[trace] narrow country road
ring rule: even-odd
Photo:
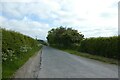
[[[115,65],[108,64],[94,60],[81,57],[70,54],[66,52],[64,52],[60,50],[55,49],[50,47],[44,46],[42,50],[41,58],[42,58],[41,64],[41,68],[39,72],[38,70],[39,75],[38,73],[38,78],[118,78],[118,67]]]

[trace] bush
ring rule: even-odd
[[[26,52],[32,48],[32,47],[36,47],[38,43],[37,41],[33,39],[28,36],[22,34],[14,31],[10,31],[3,29],[2,30],[2,52],[4,56],[4,53],[7,57],[7,54],[9,58],[9,53],[10,55],[12,50],[12,55],[13,53],[16,57],[20,57],[18,55],[21,53]],[[6,59],[2,58],[5,60],[8,60]]]
[[[87,38],[81,41],[81,42],[80,46],[79,51],[89,53],[94,55],[105,56],[103,57],[118,59],[118,37],[116,36],[112,37],[106,37],[92,38]]]
[[[71,28],[67,28],[60,26],[62,27],[55,28],[54,30],[54,28],[49,31],[48,32],[47,40],[48,40],[49,45],[51,45],[55,47],[64,48],[75,48],[77,43],[78,45],[83,38],[85,36],[76,30]]]
[[[3,75],[2,74],[3,78],[9,77],[21,66],[25,63],[25,60],[26,62],[29,58],[30,57],[37,51],[39,50],[41,46],[37,45],[40,44],[38,41],[30,37],[17,32],[3,29],[1,29],[2,31],[2,63],[3,71],[2,69],[3,73],[2,71]]]

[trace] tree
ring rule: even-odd
[[[80,43],[81,40],[83,39],[84,35],[78,32],[78,31],[71,28],[67,28],[60,26],[61,27],[54,29],[50,29],[52,30],[48,31],[48,34],[47,39],[49,44],[51,45],[55,45],[61,47],[69,47],[74,45]]]

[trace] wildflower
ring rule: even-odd
[[[3,57],[3,59],[2,57],[3,61],[6,61],[8,59]]]
[[[17,57],[14,57],[14,59],[17,59]]]
[[[32,48],[25,45],[26,46],[21,46],[20,48],[20,52],[29,52],[27,51],[32,49]]]
[[[10,61],[13,61],[11,58]]]

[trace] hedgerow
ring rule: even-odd
[[[116,36],[112,37],[105,37],[91,38],[87,38],[81,41],[81,44],[79,48],[79,51],[89,53],[95,55],[103,56],[104,57],[118,59],[118,53],[119,55],[118,48],[118,37]]]
[[[28,57],[31,57],[34,53],[40,49],[39,43],[40,45],[40,43],[36,40],[28,36],[22,34],[18,32],[12,31],[11,30],[1,29],[2,31],[2,61],[3,71],[2,69],[3,73],[2,71],[3,75],[3,78],[8,77],[9,77],[21,66],[26,62],[24,61],[28,61],[26,60],[30,58]]]

